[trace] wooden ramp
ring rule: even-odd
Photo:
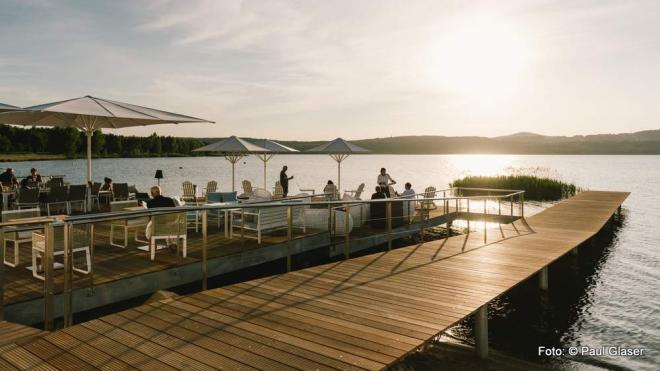
[[[629,194],[614,192],[585,192],[527,219],[528,225],[521,221],[488,231],[488,244],[484,245],[482,233],[473,233],[265,278],[142,306],[104,317],[36,338],[32,343],[13,342],[0,347],[0,356],[4,365],[25,368],[90,369],[94,368],[137,369],[380,369],[394,362],[579,245],[599,231]]]

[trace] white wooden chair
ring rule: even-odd
[[[182,256],[187,258],[187,233],[186,220],[187,218],[185,213],[171,213],[173,214],[156,215],[152,217],[149,239],[150,260],[153,261],[156,253],[158,240],[166,240],[167,244],[170,240],[175,240],[178,247],[180,240],[182,243]]]
[[[272,198],[275,199],[279,199],[284,198],[284,191],[279,180],[275,182],[274,192]]]
[[[251,182],[248,180],[243,180],[242,183],[243,193],[242,197],[243,196],[251,197],[253,194],[253,190]]]
[[[437,208],[437,206],[434,201],[430,200],[426,201],[421,201],[420,204],[420,208],[424,211],[433,210]],[[435,198],[436,196],[436,188],[432,186],[428,186],[425,190],[423,194],[423,198],[428,199]]]
[[[250,209],[246,211],[234,210],[231,212],[232,218],[232,224],[230,232],[230,238],[233,238],[235,229],[246,231],[254,232],[254,235],[244,234],[244,238],[253,238],[257,239],[258,244],[261,244],[263,233],[286,229],[288,228],[287,211],[287,206],[278,207],[273,207],[254,209]],[[300,228],[305,232],[304,206],[292,206],[292,222],[294,227]],[[242,215],[246,220],[241,220]]]
[[[365,187],[365,183],[361,183],[356,190],[349,190],[343,191],[346,193],[344,194],[348,194],[355,200],[361,200],[361,195],[363,192]]]
[[[134,240],[143,243],[149,243],[149,241],[139,239],[139,230],[144,230],[149,221],[149,219],[145,217],[136,218],[116,220],[110,221],[110,244],[117,247],[126,248],[128,245],[128,238],[129,230],[134,229]],[[111,202],[110,205],[111,212],[118,212],[125,211],[126,208],[138,206],[138,200],[128,200],[126,201],[119,201]],[[114,234],[115,236],[115,229],[119,229],[123,231],[123,244],[115,243]]]
[[[89,226],[74,226],[72,229],[72,254],[74,258],[71,263],[73,271],[83,274],[89,274],[91,267],[91,258],[89,246]],[[32,265],[31,269],[34,277],[43,281],[45,276],[41,273],[46,249],[46,242],[45,235],[37,232],[32,232]],[[86,270],[75,266],[75,259],[76,253],[85,253]],[[53,257],[59,256],[64,254],[63,245],[56,242],[53,248]]]
[[[195,188],[192,182],[188,181],[184,181],[182,184],[182,191],[183,193],[181,197],[181,200],[185,202],[196,202],[197,200],[196,191],[195,193]]]
[[[12,232],[11,227],[6,229],[3,248],[4,250],[4,264],[11,267],[15,267],[18,266],[20,260],[19,258],[20,254],[19,247],[21,244],[30,243],[32,242],[32,231],[16,231]],[[23,218],[31,218],[40,216],[40,208],[34,208],[32,209],[27,209],[11,211],[6,211],[2,212],[2,222],[6,222],[10,221],[19,220]],[[10,241],[13,245],[13,261],[7,261],[7,246]]]

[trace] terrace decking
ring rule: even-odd
[[[489,232],[489,236],[500,235],[497,239],[484,246],[482,233],[463,235],[242,283],[142,306],[34,338],[26,342],[17,341],[0,346],[0,361],[17,368],[70,369],[112,368],[118,369],[381,369],[396,361],[581,244],[599,231],[629,194],[618,192],[585,192],[527,219]]]

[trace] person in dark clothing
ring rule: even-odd
[[[387,198],[387,197],[383,189],[385,187],[377,186],[376,185],[375,191],[376,192],[372,194],[371,199],[382,199]]]
[[[3,186],[9,186],[13,187],[18,185],[18,182],[16,177],[14,174],[14,170],[11,168],[7,168],[5,172],[1,174],[0,175],[0,184],[1,182]]]
[[[289,177],[287,176],[286,172],[289,168],[285,165],[282,169],[280,173],[280,184],[283,190],[283,197],[287,197],[288,191],[288,181],[294,178],[293,176]]]
[[[175,203],[173,199],[168,197],[162,196],[161,192],[161,188],[158,186],[152,186],[151,191],[152,199],[146,201],[147,207],[148,208],[171,207],[176,207]]]
[[[42,182],[42,179],[40,175],[37,171],[35,167],[30,170],[30,175],[21,181],[21,188],[27,188],[31,186],[37,185]]]
[[[386,221],[385,222],[386,214],[385,203],[379,203],[372,203],[370,207],[370,225],[374,228],[384,228]],[[383,187],[377,185],[374,192],[371,197],[372,200],[377,199],[383,199],[388,198],[384,192]]]

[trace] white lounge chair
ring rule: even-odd
[[[259,244],[261,244],[263,233],[286,229],[288,228],[287,212],[287,206],[267,207],[256,209],[250,209],[246,211],[236,210],[231,211],[232,225],[229,238],[233,238],[234,233],[234,229],[242,230],[255,232],[257,236],[244,234],[244,238],[256,238]],[[292,219],[293,227],[300,228],[305,232],[306,230],[304,216],[305,207],[301,205],[299,206],[292,206]],[[241,217],[245,218],[242,222]]]
[[[4,262],[7,266],[14,267],[18,266],[20,260],[19,257],[19,248],[20,244],[28,243],[32,242],[32,231],[17,231],[12,232],[11,227],[5,229],[4,247],[3,245],[4,253]],[[6,211],[2,212],[2,222],[14,221],[26,218],[40,217],[40,208],[34,208],[32,209],[27,209],[11,211]],[[7,261],[7,246],[8,242],[12,242],[14,252],[13,261]]]
[[[192,182],[188,181],[184,181],[182,184],[182,191],[183,193],[181,197],[181,200],[185,202],[196,202],[197,200],[196,192],[195,187]]]
[[[154,261],[157,248],[157,240],[166,240],[166,242],[173,240],[175,240],[178,247],[180,240],[182,243],[182,256],[187,258],[187,233],[186,220],[187,218],[185,213],[171,213],[173,214],[155,215],[152,217],[149,240],[150,260]]]
[[[128,246],[128,234],[130,229],[134,229],[134,240],[143,243],[149,243],[149,241],[139,239],[139,230],[144,230],[149,221],[149,219],[145,217],[136,218],[116,220],[111,221],[110,228],[110,244],[113,246],[124,248]],[[138,200],[129,200],[127,201],[116,201],[110,203],[111,212],[118,212],[125,211],[126,208],[134,207],[138,206]],[[119,229],[123,230],[123,244],[117,244],[114,239],[115,229]]]
[[[91,258],[89,246],[89,234],[88,226],[74,226],[72,229],[72,254],[74,258],[71,263],[73,271],[83,274],[89,274],[91,267]],[[37,232],[32,232],[32,264],[31,268],[33,276],[38,279],[44,280],[44,275],[40,274],[43,263],[45,253],[46,241],[45,235]],[[75,261],[75,253],[85,252],[86,269],[76,268]],[[53,247],[53,257],[59,256],[64,254],[63,248],[62,244],[56,243]],[[55,231],[57,238],[58,233]],[[59,238],[54,239],[59,241]]]
[[[426,201],[421,201],[420,204],[420,208],[424,211],[433,210],[437,208],[437,206],[434,201],[430,200]],[[423,198],[427,199],[431,199],[436,197],[436,188],[432,186],[428,186],[425,190],[423,194]]]

